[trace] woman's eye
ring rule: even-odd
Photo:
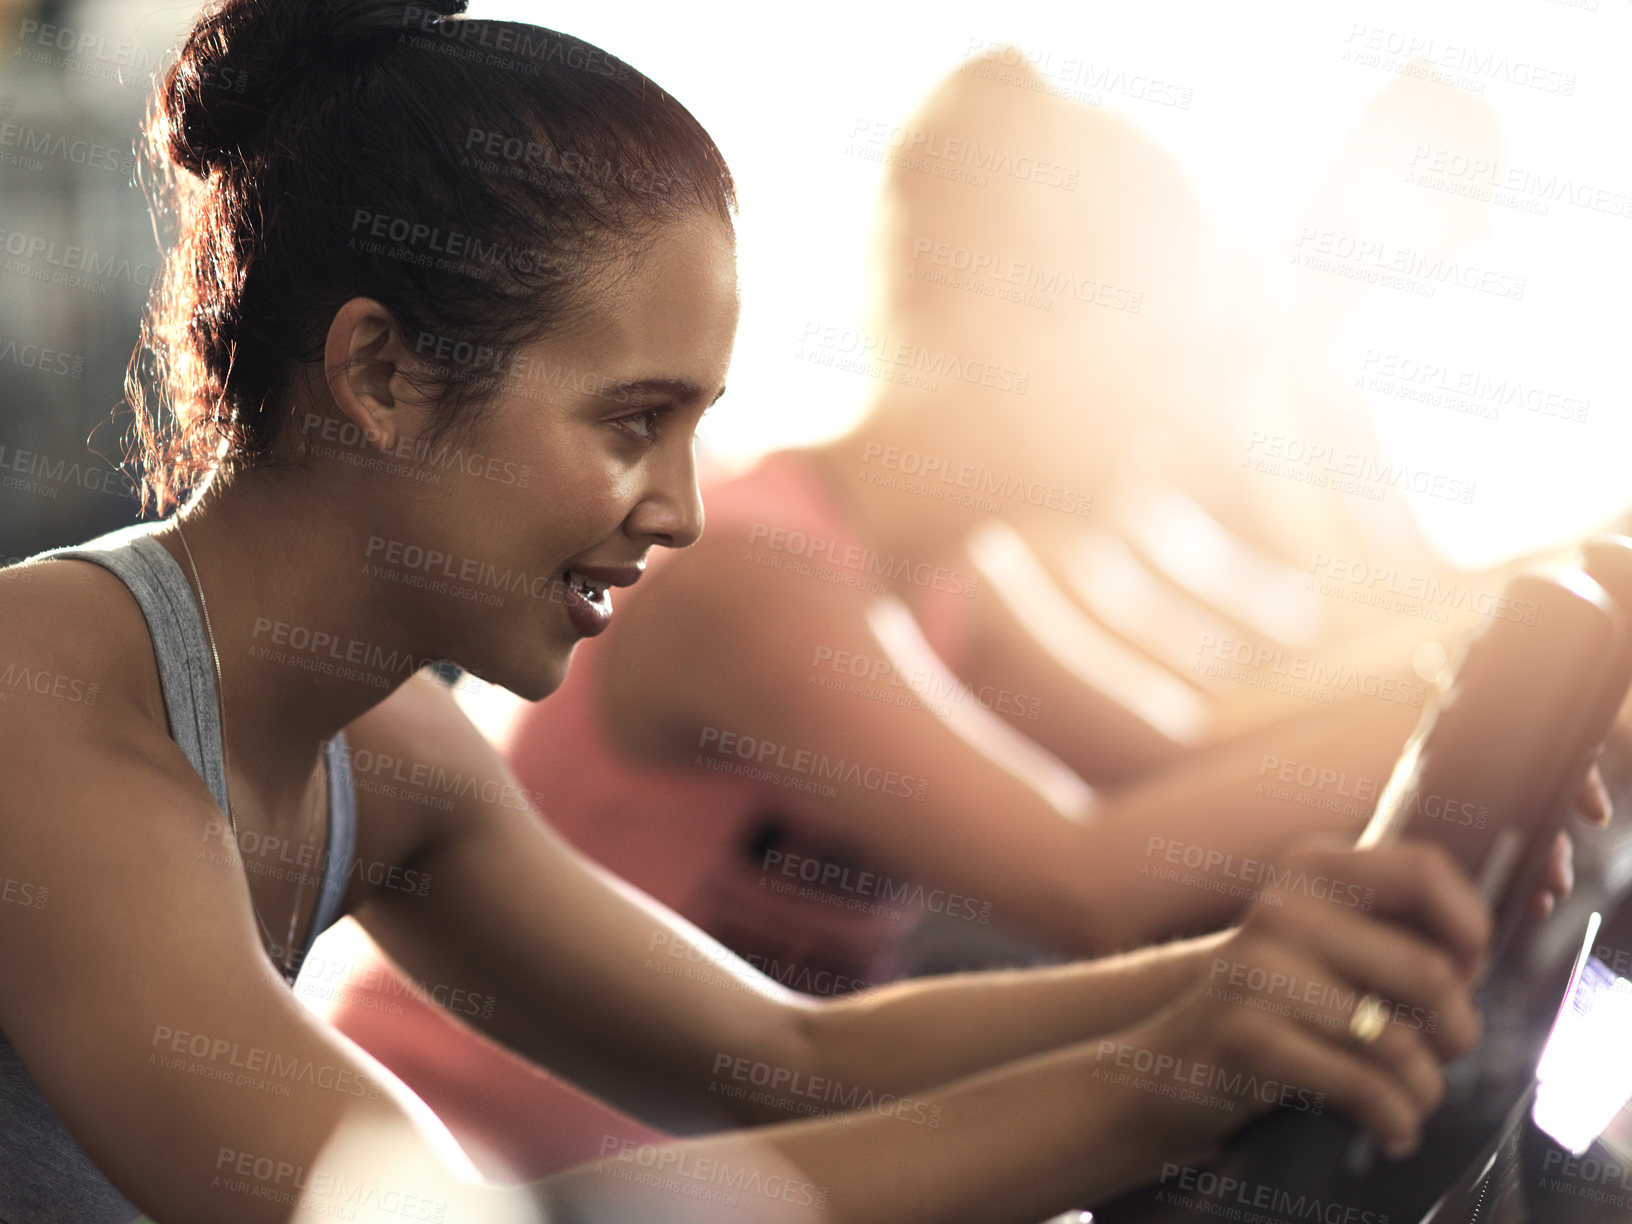
[[[663,414],[663,409],[652,409],[619,419],[617,423],[643,440],[652,440],[656,439],[658,421]]]

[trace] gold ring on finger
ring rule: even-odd
[[[1361,1046],[1369,1046],[1381,1036],[1387,1025],[1387,1012],[1384,1003],[1375,994],[1367,993],[1358,1002],[1348,1024],[1348,1032]]]

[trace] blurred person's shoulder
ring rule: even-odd
[[[781,525],[828,524],[842,520],[843,511],[818,466],[818,459],[809,451],[797,448],[767,452],[745,469],[733,474],[718,472],[704,483],[705,523],[704,541],[708,539],[708,527],[766,517]]]

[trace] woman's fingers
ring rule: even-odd
[[[1264,1078],[1315,1089],[1322,1112],[1334,1110],[1354,1120],[1390,1148],[1413,1145],[1432,1106],[1425,1105],[1420,1092],[1407,1087],[1415,1077],[1401,1078],[1359,1050],[1345,1048],[1296,1025],[1284,1025],[1272,1030],[1267,1024],[1247,1023],[1224,1027],[1223,1040],[1252,1049],[1238,1048],[1227,1052],[1257,1067]]]
[[[1439,945],[1466,979],[1474,978],[1489,943],[1492,923],[1488,908],[1459,867],[1442,848],[1428,841],[1410,840],[1359,851],[1324,841],[1306,843],[1287,856],[1272,885],[1260,892],[1260,898],[1249,913],[1248,923],[1282,910],[1318,927],[1321,914],[1349,911],[1387,919],[1420,933],[1429,943]]]
[[[1445,1098],[1446,1084],[1440,1061],[1420,1032],[1411,1028],[1406,1021],[1394,1017],[1372,1043],[1361,1045],[1361,1056],[1388,1076],[1419,1110],[1419,1124],[1436,1110]]]
[[[1240,1073],[1281,1081],[1349,1116],[1395,1150],[1414,1144],[1423,1122],[1440,1104],[1446,1091],[1441,1063],[1469,1052],[1479,1040],[1480,1024],[1470,991],[1490,938],[1491,914],[1462,872],[1443,850],[1430,843],[1406,842],[1360,850],[1327,843],[1306,843],[1283,858],[1239,927],[1211,959],[1204,990],[1163,1020],[1163,1042],[1175,1055],[1215,1059]]]
[[[1531,902],[1532,913],[1541,918],[1550,914],[1558,902],[1568,897],[1574,885],[1573,856],[1573,842],[1567,831],[1561,831],[1555,843],[1546,874]],[[1613,818],[1613,804],[1598,767],[1594,764],[1574,799],[1574,810],[1586,823],[1599,827],[1607,827]]]
[[[1444,1038],[1438,1012],[1389,999],[1383,976],[1371,971],[1377,962],[1358,955],[1349,959],[1364,966],[1360,973],[1348,975],[1307,950],[1291,950],[1275,939],[1244,940],[1238,951],[1227,945],[1211,965],[1209,993],[1220,1002],[1281,1019],[1286,1025],[1365,1061],[1390,1080],[1425,1115],[1435,1109],[1443,1098],[1444,1084],[1440,1066],[1447,1045],[1459,1045]],[[1358,1010],[1377,1007],[1382,1027],[1367,1041],[1352,1028]],[[1461,1021],[1476,1038],[1479,1022],[1473,1016]],[[1460,986],[1447,960],[1442,971],[1453,986]],[[1397,948],[1379,950],[1378,955],[1398,954]],[[1402,943],[1418,942],[1397,934]],[[1455,1006],[1472,1008],[1460,1000]]]
[[[1365,994],[1375,998],[1391,1031],[1411,1032],[1437,1062],[1464,1056],[1476,1046],[1482,1026],[1461,968],[1444,951],[1407,931],[1355,911],[1335,910],[1310,915],[1304,908],[1289,908],[1263,916],[1259,923],[1288,942],[1295,939],[1310,970],[1305,980],[1279,985],[1279,992],[1296,1001],[1302,1017],[1345,1035],[1357,1005]]]
[[[1301,1083],[1330,1095],[1333,1104],[1394,1148],[1413,1143],[1423,1121],[1441,1103],[1445,1089],[1441,1063],[1471,1051],[1482,1029],[1470,988],[1488,944],[1491,926],[1489,910],[1455,862],[1432,843],[1406,842],[1360,850],[1320,842],[1302,845],[1286,857],[1272,884],[1261,891],[1238,934],[1222,946],[1210,970],[1209,992],[1234,1007],[1234,1020],[1257,1012],[1254,1023],[1265,1035],[1265,1046],[1252,1057],[1263,1067],[1295,1062]]]

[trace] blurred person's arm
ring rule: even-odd
[[[744,563],[738,549],[706,539],[646,579],[652,587],[619,613],[624,618],[603,656],[607,721],[626,750],[645,762],[692,769],[730,734],[837,761],[854,762],[909,781],[892,789],[836,782],[836,797],[789,792],[788,802],[884,869],[990,905],[992,918],[1073,953],[1102,953],[1223,926],[1244,908],[1267,861],[1298,836],[1316,832],[1356,835],[1371,805],[1350,800],[1334,806],[1267,795],[1265,756],[1373,778],[1379,788],[1410,725],[1347,708],[1290,728],[1274,740],[1194,760],[1110,798],[1097,798],[1076,775],[965,694],[945,669],[932,680],[932,701],[902,703],[909,690],[877,682],[886,699],[811,682],[826,677],[819,659],[888,660],[901,619],[872,593]]]
[[[1123,544],[1075,524],[1050,522],[1005,535],[1020,556],[1000,559],[1010,571],[995,582],[991,572],[972,600],[956,670],[972,691],[1025,693],[1033,705],[995,702],[988,707],[1099,786],[1131,786],[1195,753],[1264,743],[1266,760],[1284,759],[1272,746],[1290,728],[1312,723],[1331,728],[1337,752],[1318,766],[1339,771],[1389,765],[1432,695],[1435,667],[1455,655],[1458,644],[1497,617],[1521,619],[1531,611],[1503,597],[1504,586],[1516,573],[1576,561],[1574,544],[1519,556],[1497,567],[1470,574],[1441,565],[1420,572],[1317,554],[1318,563],[1294,594],[1322,609],[1324,627],[1319,641],[1281,642],[1136,562]],[[1132,661],[1123,676],[1107,642]],[[1086,560],[1096,549],[1106,559],[1097,572]],[[1100,617],[1113,606],[1121,624],[1108,624]],[[1161,694],[1171,693],[1165,721]]]

